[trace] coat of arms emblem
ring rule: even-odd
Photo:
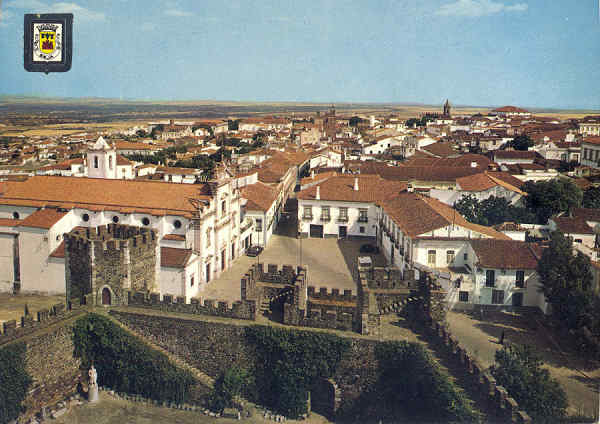
[[[33,27],[34,32],[33,37],[33,61],[42,61],[57,62],[62,60],[62,24],[46,23],[35,23]]]

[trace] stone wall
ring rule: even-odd
[[[245,336],[245,326],[236,324],[207,322],[198,320],[186,320],[181,318],[167,317],[112,310],[110,314],[135,332],[142,335],[161,347],[178,356],[190,364],[214,378],[233,366],[251,369],[255,368],[257,355],[255,349]],[[374,352],[377,341],[352,338],[350,349],[339,364],[335,374],[332,379],[338,388],[335,408],[348,406],[376,381],[377,363]]]
[[[81,308],[78,301],[74,300],[67,305],[60,303],[55,305],[51,308],[38,311],[35,318],[30,314],[22,317],[19,324],[14,320],[3,323],[3,331],[0,335],[0,346],[6,345],[10,343],[23,341],[26,345],[25,366],[27,373],[34,379],[23,404],[26,410],[23,416],[28,417],[32,416],[44,406],[55,403],[74,393],[82,375],[80,369],[80,360],[73,357],[74,347],[72,339],[72,328],[76,317],[84,314],[85,310]]]
[[[73,357],[74,346],[72,339],[72,332],[73,320],[67,320],[63,325],[59,324],[50,331],[45,331],[26,340],[26,370],[33,379],[33,383],[26,398],[23,403],[26,409],[26,415],[32,415],[46,405],[55,403],[76,392],[78,383],[85,380],[84,376],[80,370],[80,360]]]
[[[170,312],[216,316],[241,319],[252,320],[256,320],[256,301],[252,300],[243,300],[232,303],[223,301],[219,301],[200,298],[194,298],[190,299],[190,303],[186,303],[185,297],[174,297],[171,295],[165,294],[161,300],[159,293],[131,292],[128,292],[128,304],[131,306],[139,307]]]
[[[475,360],[468,353],[451,334],[448,329],[436,321],[432,321],[431,325],[427,327],[428,334],[437,342],[448,355],[453,362],[465,373],[470,380],[474,388],[472,392],[481,395],[479,401],[486,405],[499,417],[505,422],[522,424],[527,423],[531,423],[531,419],[525,411],[520,410],[519,406],[515,399],[509,396],[505,388],[497,384],[495,378]]]
[[[3,323],[0,335],[0,346],[42,329],[50,326],[67,318],[81,313],[79,301],[74,300],[68,305],[61,303],[54,304],[50,309],[44,309],[37,311],[36,316],[30,314],[22,316],[20,320],[10,320]]]

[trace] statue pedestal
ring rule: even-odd
[[[94,384],[96,385],[90,385],[88,389],[88,402],[93,403],[98,402],[99,400],[99,394],[98,385]]]

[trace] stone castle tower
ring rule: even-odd
[[[75,229],[64,235],[65,247],[65,270],[67,299],[76,298],[80,299],[89,295],[93,305],[122,305],[128,303],[128,291],[153,292],[158,291],[157,268],[160,264],[160,252],[156,233],[146,228],[114,224],[96,227]]]

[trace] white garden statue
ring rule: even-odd
[[[88,392],[88,402],[97,402],[99,399],[98,387],[97,382],[97,372],[95,368],[92,363],[92,365],[88,372],[89,379]]]

